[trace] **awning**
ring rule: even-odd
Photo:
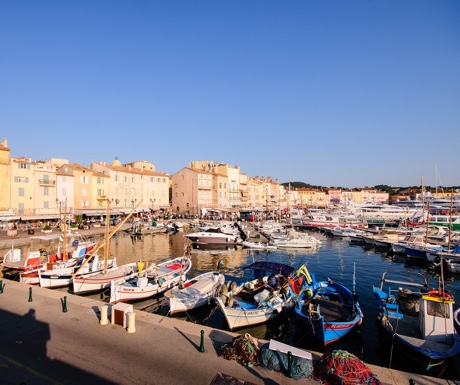
[[[32,220],[38,220],[55,219],[59,219],[60,215],[58,214],[51,214],[47,215],[42,215],[26,216],[22,216],[19,218],[23,221]]]
[[[5,222],[3,221],[19,220],[20,217],[18,216],[0,216],[0,221]]]

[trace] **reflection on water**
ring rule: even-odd
[[[307,262],[310,273],[315,273],[319,280],[330,278],[353,289],[354,277],[356,292],[359,296],[359,301],[364,314],[364,322],[361,328],[349,334],[341,341],[327,348],[327,352],[337,349],[347,350],[357,355],[370,364],[383,365],[383,358],[379,355],[378,330],[375,322],[378,310],[372,292],[373,285],[379,285],[383,271],[391,270],[403,273],[408,270],[428,275],[433,286],[437,285],[437,275],[421,266],[408,266],[404,257],[391,257],[383,253],[357,246],[350,246],[346,239],[325,237],[319,233],[312,233],[324,242],[316,249],[288,249],[271,252],[245,249],[239,246],[219,248],[202,247],[193,247],[191,251],[192,267],[189,275],[194,276],[210,270],[215,270],[220,260],[225,264],[225,273],[227,280],[241,282],[242,273],[241,266],[257,260],[274,261],[288,264],[298,267]],[[182,230],[174,234],[157,234],[147,235],[137,238],[125,233],[117,233],[111,240],[109,246],[109,254],[111,258],[116,257],[118,264],[122,264],[137,261],[159,262],[175,257],[184,255],[188,242]],[[307,334],[301,322],[286,313],[271,322],[246,329],[238,330],[238,333],[249,333],[258,338],[265,339],[276,338],[291,345],[321,352],[325,350],[316,341],[313,335]],[[223,314],[213,305],[175,316],[174,318],[222,329],[228,331]],[[168,307],[161,296],[133,304],[136,308],[168,316]],[[455,275],[447,275],[445,285],[455,298],[460,299],[460,279]],[[107,297],[103,294],[97,294],[99,300]]]

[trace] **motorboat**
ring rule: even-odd
[[[243,247],[253,249],[262,250],[273,251],[278,249],[278,245],[267,242],[259,242],[243,241],[242,244]]]
[[[241,239],[239,235],[235,235],[224,233],[217,229],[211,229],[207,231],[193,232],[184,235],[194,244],[209,244],[230,245],[241,244]]]

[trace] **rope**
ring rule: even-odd
[[[235,337],[232,344],[224,344],[218,353],[218,355],[223,357],[229,360],[234,360],[242,365],[249,366],[258,366],[258,355],[260,350],[257,339],[246,333],[246,334]]]
[[[337,350],[330,353],[325,353],[319,361],[315,362],[313,371],[315,380],[316,380],[326,385],[341,385],[364,384],[382,385],[376,376],[364,363],[351,353],[341,350]]]

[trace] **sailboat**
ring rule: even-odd
[[[40,279],[40,275],[56,278],[64,274],[68,275],[83,261],[83,256],[89,253],[94,249],[96,242],[86,239],[77,233],[74,234],[67,230],[67,214],[65,213],[63,224],[63,231],[59,238],[57,251],[48,255],[43,264],[29,268],[19,274],[19,282],[32,285],[41,284]],[[67,284],[60,283],[59,286],[66,286]],[[51,287],[47,285],[46,287]]]
[[[129,215],[125,218],[109,234],[110,216],[110,201],[107,199],[107,207],[105,235],[105,240],[94,249],[90,256],[80,268],[73,274],[72,283],[72,289],[73,293],[85,293],[99,291],[109,288],[112,280],[117,280],[129,278],[134,274],[138,273],[145,267],[137,262],[134,262],[118,266],[116,262],[110,269],[108,256],[109,254],[109,240],[113,235],[129,218],[135,211],[142,201],[134,208]],[[84,273],[81,272],[88,262],[90,263],[95,254],[103,245],[104,247],[104,267],[102,271],[92,271]],[[154,269],[154,265],[152,264],[146,268],[147,273]]]

